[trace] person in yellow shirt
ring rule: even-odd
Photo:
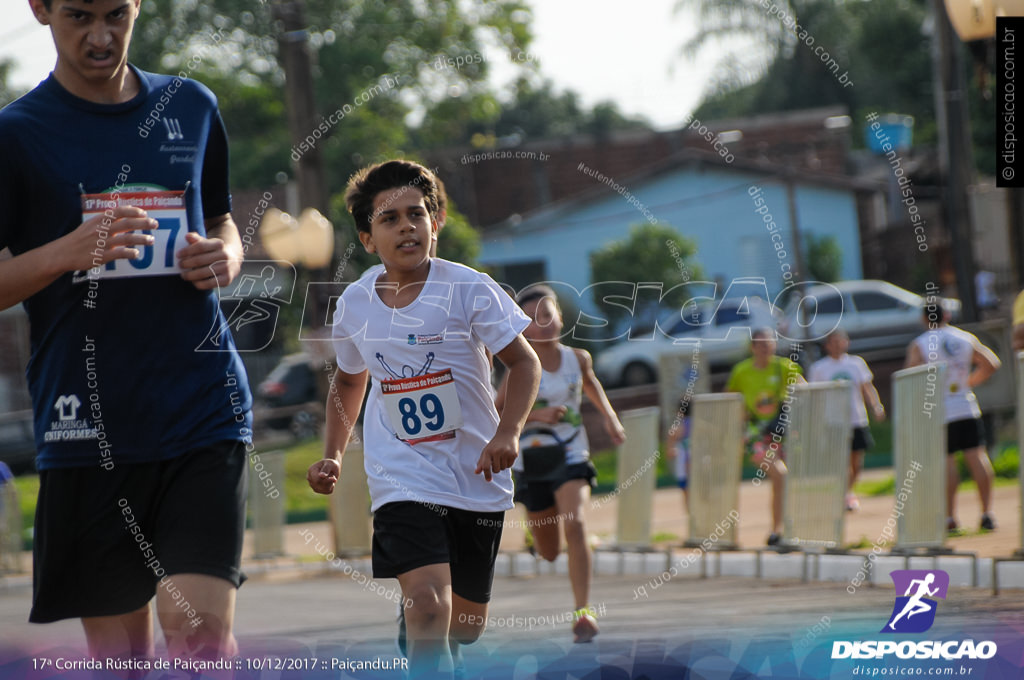
[[[795,384],[804,382],[800,366],[789,359],[775,355],[776,342],[774,329],[762,328],[753,331],[751,337],[751,357],[734,365],[725,390],[743,394],[748,425],[747,446],[752,452],[752,461],[758,466],[757,479],[767,476],[772,484],[772,529],[767,541],[768,546],[778,545],[781,541],[784,479],[787,472],[781,447],[787,425],[778,419],[784,402],[792,399],[792,389]]]
[[[1016,298],[1014,302],[1012,316],[1012,346],[1015,353],[1024,349],[1024,290]]]

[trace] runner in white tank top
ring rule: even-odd
[[[865,361],[861,357],[848,354],[849,340],[845,331],[836,328],[825,340],[823,344],[828,356],[819,359],[809,369],[809,382],[829,382],[843,380],[850,382],[851,395],[851,424],[853,429],[847,490],[845,502],[848,512],[859,509],[859,501],[853,491],[854,485],[862,467],[865,450],[873,446],[873,440],[868,428],[868,404],[876,423],[885,420],[885,412],[873,383],[873,376]]]
[[[1002,365],[998,357],[972,334],[947,324],[949,315],[937,297],[930,295],[924,308],[924,323],[929,328],[909,345],[905,367],[946,362],[946,382],[944,389],[947,435],[947,527],[951,532],[960,530],[955,515],[955,499],[959,478],[955,455],[961,449],[971,474],[977,484],[982,506],[981,530],[995,529],[995,521],[989,512],[994,474],[988,456],[981,420],[981,413],[973,389],[987,380]]]
[[[537,399],[524,427],[519,462],[526,458],[525,449],[568,441],[564,471],[557,471],[554,478],[525,483],[522,474],[516,477],[516,499],[527,506],[528,528],[532,533],[535,551],[548,562],[557,559],[559,552],[559,524],[563,526],[567,544],[569,573],[575,600],[573,633],[575,642],[588,642],[598,633],[594,608],[589,606],[592,555],[587,538],[584,511],[596,473],[589,459],[588,442],[580,414],[581,394],[585,393],[602,415],[606,431],[616,446],[626,439],[622,427],[593,371],[591,357],[586,351],[567,347],[560,343],[563,325],[555,294],[548,286],[534,285],[519,295],[518,302],[533,322],[522,332],[541,360],[542,376]],[[504,382],[499,386],[496,406],[500,413],[506,401],[506,386]],[[531,428],[547,428],[554,434],[530,434]]]

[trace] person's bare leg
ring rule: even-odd
[[[592,573],[592,554],[587,537],[584,507],[590,496],[590,487],[586,479],[575,479],[562,484],[555,492],[556,502],[562,521],[566,538],[568,555],[568,569],[575,602],[574,627],[573,625],[574,642],[580,643],[589,642],[598,634],[599,628],[588,608]]]
[[[93,617],[85,617],[81,619],[85,634],[90,655],[96,659],[117,658],[124,659],[153,657],[155,653],[151,610],[148,604],[132,612],[120,615]]]
[[[556,560],[560,549],[558,506],[554,506],[540,511],[527,511],[527,525],[533,537],[535,552],[546,561],[552,562]]]
[[[449,634],[450,640],[458,644],[466,645],[475,642],[485,630],[489,604],[473,602],[452,592],[452,609],[450,630]]]
[[[947,458],[947,517],[955,521],[955,501],[956,493],[959,482],[959,478],[957,464],[955,455],[949,454]]]
[[[157,615],[167,643],[168,655],[172,658],[215,659],[232,657],[238,655],[238,647],[232,631],[237,588],[232,583],[222,578],[201,574],[180,573],[163,577],[157,584]]]
[[[994,473],[985,447],[976,447],[964,451],[964,456],[970,472],[977,485],[983,513],[987,515],[990,509],[991,494],[994,477]]]
[[[453,662],[449,645],[449,634],[452,622],[453,600],[450,565],[446,562],[417,568],[397,576],[403,596],[410,605],[405,611],[410,678],[431,677],[444,677],[451,678]],[[460,634],[469,635],[468,630],[460,628]]]
[[[587,539],[584,512],[584,506],[590,495],[590,487],[586,480],[574,479],[561,485],[555,492],[556,503],[566,537],[568,556],[568,569],[575,600],[575,610],[588,606],[592,566],[592,555]]]
[[[851,452],[849,464],[849,476],[847,492],[852,494],[854,486],[863,466],[864,450],[857,450]]]

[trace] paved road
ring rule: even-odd
[[[497,578],[492,608],[493,622],[479,642],[465,649],[468,678],[643,678],[852,677],[856,663],[869,669],[925,662],[952,668],[958,661],[831,661],[832,640],[885,639],[878,633],[891,613],[894,593],[891,587],[863,587],[851,596],[842,585],[730,578],[704,579],[681,575],[652,590],[651,576],[603,576],[596,578],[592,602],[601,609],[602,634],[590,645],[572,645],[568,622],[562,622],[571,600],[565,576]],[[341,575],[283,580],[265,578],[247,583],[239,593],[236,628],[245,660],[269,655],[297,659],[393,659],[396,606]],[[1016,590],[994,599],[986,589],[954,589],[939,606],[935,625],[928,633],[899,639],[953,639],[996,640],[1000,653],[989,661],[963,662],[973,678],[1024,678],[1024,594]],[[85,643],[77,621],[31,627],[25,622],[31,593],[22,587],[0,592],[0,677],[55,677],[32,669],[27,656],[80,658]],[[350,677],[340,671],[319,673],[251,672],[237,675],[245,678]],[[397,671],[362,671],[352,678],[399,678]],[[637,586],[647,584],[650,598],[637,597]],[[748,670],[733,675],[737,666]]]

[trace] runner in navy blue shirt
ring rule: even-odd
[[[37,20],[50,27],[57,50],[56,67],[47,80],[0,112],[0,244],[15,256],[0,263],[0,309],[22,302],[30,318],[32,354],[27,373],[33,401],[41,485],[36,521],[32,622],[82,617],[90,652],[98,658],[154,655],[154,638],[149,601],[157,595],[157,612],[171,656],[229,656],[238,652],[231,630],[236,589],[244,578],[239,569],[246,485],[246,443],[251,437],[251,398],[244,369],[228,332],[212,347],[205,339],[223,321],[216,292],[239,274],[243,248],[229,209],[227,139],[213,93],[184,75],[164,76],[142,72],[126,62],[140,0],[29,0]]]

